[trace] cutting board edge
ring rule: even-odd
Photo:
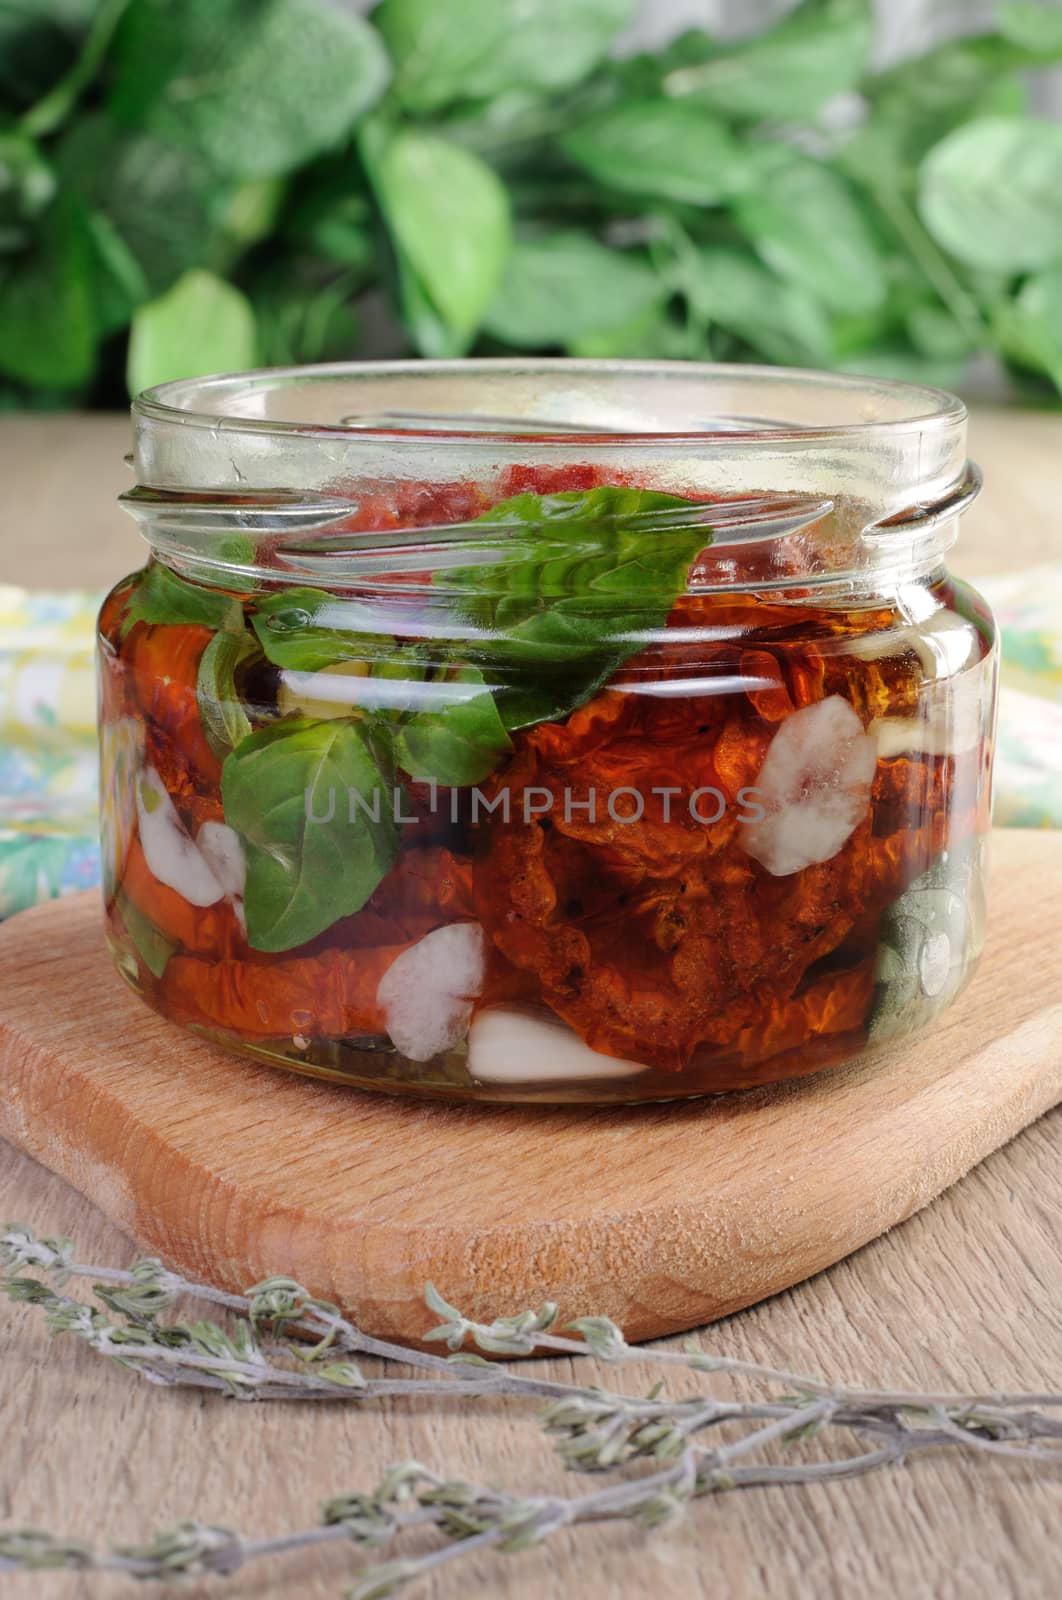
[[[142,1245],[184,1274],[210,1277],[232,1291],[280,1269],[306,1279],[312,1292],[367,1308],[373,1332],[408,1336],[418,1321],[421,1334],[432,1324],[421,1298],[427,1276],[474,1317],[486,1315],[474,1285],[476,1256],[491,1255],[494,1262],[516,1241],[521,1256],[537,1261],[537,1270],[521,1264],[526,1300],[500,1310],[524,1310],[524,1304],[565,1293],[561,1256],[585,1262],[615,1219],[587,1217],[576,1220],[540,1218],[530,1227],[504,1223],[478,1229],[470,1267],[469,1241],[452,1221],[406,1230],[391,1223],[378,1241],[385,1256],[397,1254],[406,1264],[388,1276],[376,1249],[342,1260],[343,1231],[353,1220],[337,1216],[312,1218],[300,1213],[296,1202],[240,1188],[182,1154],[192,1184],[199,1192],[227,1190],[229,1228],[245,1239],[245,1248],[225,1260],[214,1253],[208,1262],[189,1230],[147,1203],[131,1177],[120,1201],[106,1169],[77,1143],[77,1128],[85,1125],[78,1094],[63,1095],[61,1120],[50,1107],[50,1136],[36,1134],[44,1108],[34,1103],[33,1086],[45,1080],[33,1070],[40,1049],[9,1023],[0,1020],[0,1063],[21,1057],[20,1093],[0,1097],[0,1132],[69,1182]],[[881,1194],[842,1214],[843,1225],[825,1230],[822,1212],[838,1216],[832,1191],[800,1206],[804,1225],[786,1231],[781,1224],[795,1214],[785,1207],[754,1208],[757,1240],[744,1236],[736,1279],[732,1253],[712,1248],[712,1230],[697,1226],[706,1199],[643,1205],[620,1218],[627,1232],[622,1307],[604,1284],[593,1305],[572,1304],[570,1316],[593,1310],[616,1316],[633,1340],[651,1337],[716,1319],[783,1290],[842,1259],[921,1209],[1062,1098],[1062,1002],[1032,1014],[1017,1032],[1054,1046],[1048,1069],[1016,1083],[1014,1094],[973,1144],[939,1146],[936,1160],[906,1192]],[[426,1267],[422,1278],[404,1252],[386,1248],[385,1239],[408,1245],[410,1235],[419,1235]],[[329,1280],[298,1268],[316,1251],[330,1260]],[[115,1096],[84,1082],[78,1084],[88,1097],[123,1114]],[[269,1255],[262,1236],[286,1235],[289,1248],[282,1263]],[[660,1247],[662,1229],[684,1241],[676,1260]],[[993,1071],[997,1039],[978,1052],[985,1071]],[[138,1140],[153,1133],[141,1120],[129,1117],[129,1136]],[[693,1283],[710,1261],[716,1269],[711,1285]],[[370,1298],[363,1290],[369,1274],[380,1287]],[[922,1086],[931,1101],[945,1079]]]

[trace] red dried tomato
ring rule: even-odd
[[[188,952],[222,958],[247,950],[246,939],[232,906],[227,900],[205,907],[193,906],[179,893],[155,877],[148,866],[138,837],[133,836],[122,871],[120,888],[138,910],[168,939]]]
[[[173,956],[168,963],[156,991],[157,1001],[175,1021],[263,1038],[329,1037],[340,1038],[361,1034],[376,1035],[385,1030],[385,1020],[375,1001],[380,980],[404,945],[352,951],[331,950],[314,957],[209,960],[191,956]]]
[[[499,809],[484,826],[485,847],[476,868],[476,912],[507,961],[540,979],[542,998],[596,1050],[672,1068],[723,1054],[749,1063],[825,1034],[858,1027],[869,1002],[878,918],[950,837],[952,844],[976,819],[949,816],[947,802],[954,761],[935,757],[879,762],[868,814],[831,859],[785,876],[772,876],[744,850],[740,790],[754,787],[778,721],[794,704],[822,698],[834,664],[813,650],[730,653],[731,681],[750,680],[748,693],[674,692],[681,648],[655,654],[655,682],[646,656],[626,692],[608,689],[562,724],[542,724],[519,737],[517,752],[493,784],[509,791],[509,821]],[[881,666],[847,658],[844,676],[874,678]],[[719,791],[722,805],[706,797],[695,820],[686,801],[698,789]],[[699,660],[710,691],[712,654],[700,645]],[[634,790],[625,818],[617,792]],[[618,796],[613,816],[605,810],[608,795]]]

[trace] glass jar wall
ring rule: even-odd
[[[800,1075],[850,1058],[933,1020],[966,983],[981,947],[997,650],[984,603],[943,566],[977,477],[966,461],[963,406],[938,391],[808,374],[686,365],[462,362],[313,369],[171,384],[136,401],[138,487],[125,497],[152,546],[148,564],[109,595],[99,619],[106,927],[120,972],[171,1021],[261,1059],[366,1087],[476,1099],[633,1100],[700,1094]]]

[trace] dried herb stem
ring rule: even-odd
[[[429,1285],[425,1300],[442,1322],[425,1337],[446,1342],[449,1358],[375,1339],[289,1278],[271,1278],[238,1296],[190,1282],[148,1258],[123,1271],[76,1262],[70,1240],[38,1237],[21,1225],[0,1230],[1,1288],[10,1298],[39,1305],[53,1333],[72,1333],[96,1352],[158,1384],[216,1390],[238,1398],[366,1401],[407,1396],[545,1399],[540,1422],[569,1469],[616,1474],[605,1486],[574,1496],[527,1496],[447,1479],[416,1461],[392,1466],[376,1489],[329,1500],[316,1527],[255,1540],[209,1523],[185,1522],[159,1532],[147,1544],[103,1550],[31,1528],[0,1532],[0,1570],[56,1568],[119,1572],[142,1580],[233,1573],[248,1564],[346,1539],[369,1550],[395,1545],[413,1528],[431,1527],[447,1541],[426,1553],[365,1567],[348,1593],[349,1600],[383,1600],[445,1563],[489,1546],[514,1553],[582,1522],[633,1519],[650,1528],[680,1515],[691,1499],[740,1487],[805,1485],[860,1476],[930,1449],[956,1448],[1014,1456],[1048,1465],[1062,1463],[1062,1393],[925,1394],[845,1387],[770,1366],[712,1355],[690,1340],[683,1351],[632,1349],[607,1317],[584,1317],[557,1333],[554,1304],[483,1324],[467,1318]],[[614,1364],[650,1359],[698,1378],[750,1379],[777,1392],[753,1400],[709,1393],[631,1395],[567,1381],[542,1379],[490,1363],[464,1346],[469,1342],[488,1355],[593,1355]],[[226,1311],[227,1322],[163,1320],[180,1298],[195,1298]],[[837,1443],[823,1459],[774,1460],[770,1453],[812,1440]],[[415,1376],[366,1376],[352,1358],[357,1354],[412,1369]],[[87,1304],[60,1292],[70,1277],[93,1280],[97,1305]],[[698,1437],[725,1424],[731,1429],[709,1444]]]

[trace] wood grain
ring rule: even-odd
[[[97,897],[87,894],[40,907],[0,929],[0,1132],[74,1184],[117,1223],[172,1265],[230,1289],[281,1270],[343,1307],[371,1332],[416,1339],[430,1324],[422,1290],[429,1279],[464,1309],[484,1320],[552,1296],[564,1318],[604,1311],[637,1340],[702,1324],[775,1293],[826,1267],[911,1214],[1062,1097],[1062,960],[1055,946],[1053,909],[1037,891],[1045,870],[1062,867],[1062,835],[997,834],[989,946],[975,984],[935,1029],[842,1068],[791,1084],[698,1101],[636,1108],[467,1107],[389,1098],[299,1079],[228,1055],[151,1014],[115,976],[101,942]]]

